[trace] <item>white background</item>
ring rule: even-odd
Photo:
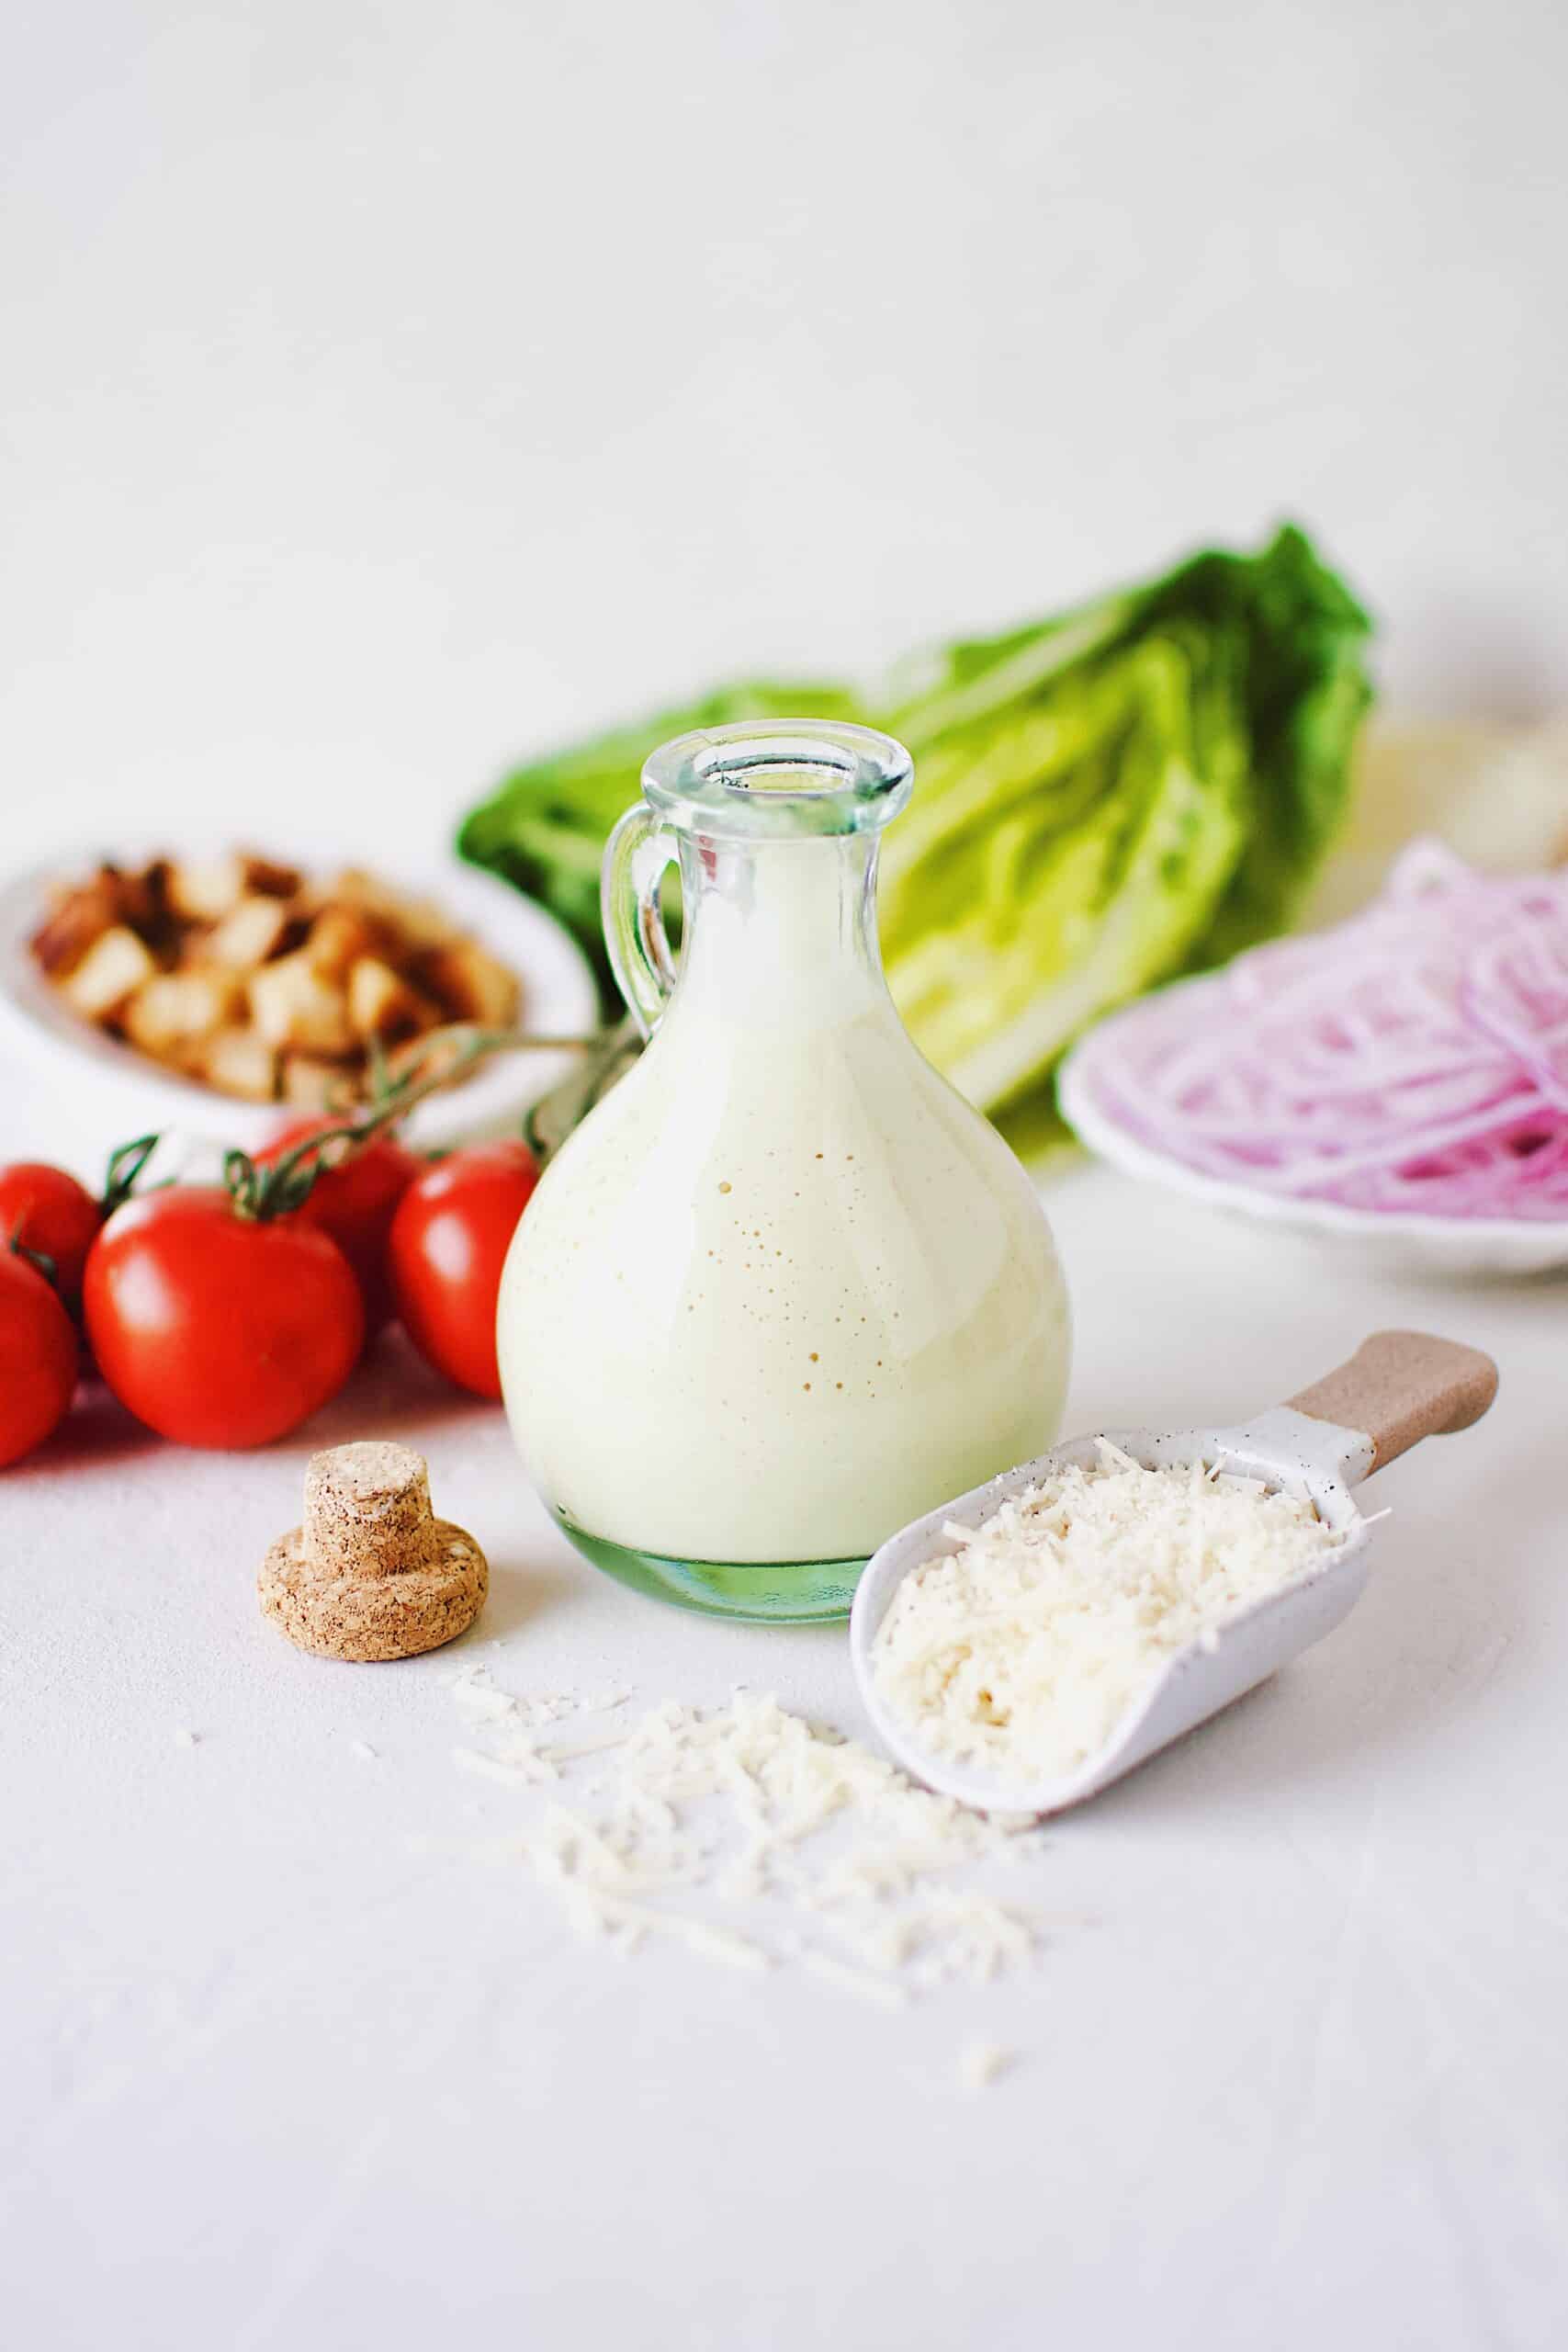
[[[1214,537],[1253,537],[1285,511],[1310,522],[1386,624],[1385,675],[1404,704],[1534,716],[1568,688],[1568,344],[1562,287],[1568,199],[1561,139],[1568,17],[1550,0],[1105,0],[1090,9],[1036,0],[601,0],[593,6],[389,0],[55,0],[17,12],[0,100],[5,171],[0,758],[7,831],[48,847],[67,817],[215,804],[371,820],[386,807],[432,842],[513,756],[745,668],[856,671],[919,639],[1029,616]]]
[[[607,2352],[1171,2346],[1173,2352],[1538,2352],[1564,2341],[1565,2143],[1561,1286],[1442,1290],[1377,1280],[1080,1169],[1052,1189],[1081,1320],[1072,1425],[1240,1413],[1299,1386],[1376,1323],[1427,1323],[1495,1348],[1506,1386],[1491,1423],[1390,1472],[1380,1577],[1344,1631],[1279,1682],[1053,1835],[1039,1893],[1056,1927],[1037,1977],[889,2018],[807,1983],[584,1951],[523,1878],[466,1858],[513,1800],[458,1778],[439,1660],[380,1673],[296,1659],[253,1612],[250,1574],[295,1507],[310,1443],[385,1428],[429,1450],[439,1501],[491,1547],[501,1675],[515,1688],[625,1676],[647,1697],[718,1698],[740,1676],[857,1726],[840,1636],[741,1634],[659,1611],[570,1564],[527,1497],[497,1416],[444,1401],[394,1353],[299,1441],[243,1461],[156,1447],[101,1404],[0,1491],[0,1807],[10,1917],[0,1951],[0,2330],[19,2352],[309,2352],[468,2339]],[[828,6],[55,6],[17,16],[6,73],[0,782],[7,858],[104,827],[237,823],[287,845],[310,822],[429,847],[511,755],[746,666],[858,669],[922,636],[1019,618],[1209,538],[1303,515],[1385,618],[1384,676],[1404,706],[1531,716],[1568,688],[1562,110],[1568,20],[1551,5]],[[993,2091],[964,2100],[956,2055],[976,2030],[1021,2052]]]

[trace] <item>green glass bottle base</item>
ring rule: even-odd
[[[569,1540],[593,1565],[634,1589],[685,1608],[721,1617],[780,1623],[841,1621],[848,1616],[856,1585],[866,1565],[865,1558],[801,1562],[726,1564],[679,1559],[615,1544],[590,1534],[558,1509],[553,1515]]]

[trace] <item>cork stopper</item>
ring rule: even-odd
[[[307,1550],[320,1566],[366,1576],[389,1576],[430,1564],[436,1555],[435,1523],[430,1498],[427,1464],[411,1447],[393,1442],[364,1441],[317,1453],[308,1464],[305,1479],[303,1536]]]
[[[411,1448],[393,1442],[367,1441],[317,1453],[306,1467],[303,1523],[273,1544],[257,1577],[261,1606],[299,1646],[326,1657],[355,1660],[389,1659],[415,1655],[455,1638],[473,1622],[489,1587],[485,1555],[467,1531],[434,1517],[425,1460]]]

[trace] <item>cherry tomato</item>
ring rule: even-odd
[[[79,1306],[85,1261],[103,1217],[100,1204],[89,1191],[67,1171],[45,1163],[17,1162],[0,1169],[0,1250],[14,1241],[52,1261],[55,1285],[67,1306],[73,1310]]]
[[[7,1249],[0,1251],[0,1465],[15,1462],[42,1442],[62,1420],[75,1389],[79,1366],[78,1340],[67,1312],[48,1280],[23,1258]]]
[[[84,1289],[86,1330],[99,1367],[113,1394],[139,1419],[165,1437],[200,1447],[262,1445],[293,1429],[342,1387],[361,1351],[365,1317],[357,1283],[344,1254],[327,1234],[292,1216],[245,1216],[221,1186],[176,1186],[136,1198],[108,1218],[88,1257]]]
[[[340,1162],[324,1165],[298,1216],[329,1234],[347,1259],[361,1286],[368,1340],[392,1317],[394,1303],[387,1262],[388,1238],[400,1199],[427,1163],[391,1136],[384,1134],[361,1146]],[[285,1128],[257,1157],[262,1165],[273,1165],[287,1149],[339,1123],[327,1118],[302,1120]]]
[[[405,1193],[393,1220],[389,1261],[400,1315],[412,1340],[430,1363],[456,1384],[487,1398],[502,1396],[496,1346],[497,1299],[502,1266],[515,1227],[538,1181],[538,1162],[522,1142],[499,1141],[456,1151],[432,1165]]]

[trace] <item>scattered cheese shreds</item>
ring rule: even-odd
[[[806,1948],[801,1954],[801,1963],[808,1973],[874,2005],[891,2009],[901,2009],[908,2006],[908,1995],[904,1985],[895,1979],[875,1976],[852,1967],[815,1948]]]
[[[463,1713],[477,1721],[495,1721],[513,1717],[518,1713],[518,1702],[513,1696],[479,1679],[479,1670],[476,1669],[454,1682],[452,1690],[454,1702]]]
[[[1241,1609],[1318,1569],[1341,1543],[1307,1501],[1204,1462],[1150,1470],[1102,1439],[1096,1465],[1070,1465],[1007,1501],[978,1528],[946,1527],[957,1549],[923,1564],[902,1581],[876,1636],[873,1664],[878,1695],[932,1757],[982,1768],[1019,1789],[1069,1773],[1100,1750],[1173,1653],[1194,1642],[1212,1649],[1219,1628]]]
[[[590,1756],[607,1769],[540,1804],[508,1849],[553,1891],[576,1931],[626,1955],[656,1938],[727,1966],[758,1969],[786,1962],[838,1989],[886,2008],[902,2008],[913,1994],[957,1982],[983,1983],[1032,1961],[1039,1939],[1028,1907],[951,1881],[956,1871],[1018,1860],[1038,1847],[1022,1820],[977,1814],[918,1786],[878,1754],[782,1708],[775,1698],[737,1690],[727,1705],[706,1712],[667,1700],[610,1737],[587,1737],[520,1757],[518,1723],[538,1704],[521,1698],[508,1710],[457,1694],[491,1689],[481,1667],[453,1688],[468,1721],[485,1724],[499,1745],[453,1749],[460,1767],[526,1789],[544,1777],[570,1780],[572,1764]]]
[[[524,1759],[492,1755],[469,1747],[454,1747],[453,1759],[461,1769],[476,1775],[516,1786],[536,1785],[541,1779],[553,1777],[552,1773],[531,1770]]]
[[[198,1735],[193,1730],[187,1727],[177,1727],[173,1734],[174,1744],[178,1747],[188,1749],[196,1747],[198,1744]]]
[[[1012,2064],[1016,2053],[999,2044],[984,2041],[970,2041],[960,2053],[959,2076],[961,2086],[966,2090],[976,2091],[987,2087]]]

